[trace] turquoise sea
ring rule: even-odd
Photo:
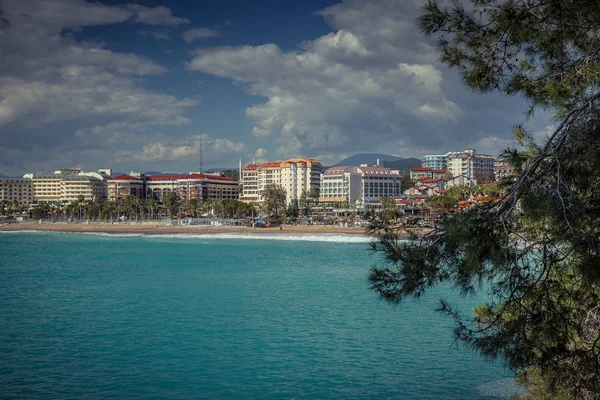
[[[488,361],[452,342],[452,323],[434,311],[440,297],[447,297],[468,312],[477,301],[473,299],[461,299],[449,289],[438,289],[423,298],[394,308],[380,301],[368,287],[366,275],[375,258],[369,254],[367,238],[336,236],[300,236],[252,238],[244,235],[120,236],[96,234],[0,232],[0,397],[4,399],[162,398],[183,399],[292,399],[503,399],[512,392],[511,374],[498,362]]]

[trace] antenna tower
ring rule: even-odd
[[[199,173],[202,174],[203,174],[203,137],[200,138],[199,151]]]

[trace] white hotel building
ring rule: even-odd
[[[269,162],[258,165],[254,164],[248,164],[242,169],[241,178],[241,183],[243,188],[240,200],[248,202],[253,202],[260,203],[264,201],[262,194],[267,185],[274,184],[283,187],[286,192],[286,204],[290,205],[301,198],[303,192],[309,193],[313,187],[319,189],[320,185],[320,176],[322,169],[321,163],[309,158],[292,158],[285,161],[281,161]]]
[[[491,182],[494,178],[494,167],[495,159],[492,155],[476,154],[475,149],[466,149],[462,152],[450,152],[443,155],[437,154],[423,155],[422,162],[422,168],[441,169],[446,169],[455,177],[463,175],[469,179],[485,177],[484,182],[479,183]]]
[[[373,166],[365,165],[358,167],[333,167],[324,172],[321,179],[321,190],[319,202],[334,202],[347,201],[350,203],[357,201],[364,203],[377,203],[384,196],[396,197],[400,196],[401,174],[397,171],[388,169],[377,165]]]

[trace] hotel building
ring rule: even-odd
[[[454,176],[458,176],[463,175],[470,179],[476,179],[480,181],[478,184],[492,182],[494,178],[494,166],[495,158],[490,155],[476,154],[474,149],[467,149],[463,152],[457,152],[449,153],[447,158],[448,162],[447,166],[450,173]]]
[[[351,203],[356,200],[365,203],[372,203],[379,202],[380,198],[384,196],[396,197],[400,196],[401,177],[400,173],[378,165],[371,166],[367,165],[362,165],[359,167],[333,167],[324,172],[321,179],[321,190],[319,202],[330,202],[347,201]]]
[[[21,178],[0,178],[0,201],[17,202],[22,205],[30,205],[33,201],[33,187],[31,179]]]
[[[421,163],[422,167],[427,168],[435,169],[439,170],[446,169],[447,165],[447,159],[448,153],[446,154],[432,154],[423,156]]]
[[[79,200],[79,196],[83,196],[84,200],[107,199],[108,193],[106,182],[110,177],[111,169],[102,169],[97,172],[85,172],[78,168],[61,169],[49,174],[44,174],[32,173],[24,175],[24,178],[31,180],[33,188],[33,203],[46,202],[57,202],[59,201],[72,202]]]
[[[161,201],[170,193],[175,192],[183,199],[188,201],[192,199],[207,200],[237,199],[239,195],[239,182],[231,178],[215,174],[201,174],[193,172],[187,175],[145,175],[133,172],[129,175],[121,175],[108,181],[109,200],[135,195],[141,198],[152,198],[157,201]]]
[[[267,185],[274,184],[283,187],[286,193],[286,204],[290,205],[301,198],[303,193],[309,193],[312,188],[320,189],[320,177],[322,169],[321,163],[309,158],[292,158],[285,161],[281,161],[269,162],[258,165],[252,163],[245,166],[241,172],[243,191],[240,200],[248,202],[255,202],[259,203],[263,201],[262,194]]]
[[[133,176],[133,172],[132,175],[122,175],[112,178],[107,181],[108,193],[108,199],[112,201],[132,195],[143,198],[145,193],[144,180],[138,176]]]
[[[494,181],[494,165],[495,159],[492,155],[476,154],[475,149],[466,149],[462,152],[450,152],[444,155],[437,154],[425,155],[422,159],[422,168],[430,168],[433,170],[438,170],[447,169],[454,177],[463,175],[471,179],[478,179],[482,181],[478,183],[486,183]],[[413,176],[411,168],[411,178]],[[435,175],[430,178],[436,178]]]

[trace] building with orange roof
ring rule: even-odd
[[[311,158],[296,157],[287,160],[271,161],[260,164],[251,163],[242,168],[241,178],[242,190],[240,197],[241,201],[261,203],[263,200],[262,193],[268,184],[278,185],[284,188],[286,192],[286,204],[290,205],[301,198],[304,193],[308,193],[314,188],[319,189],[320,185],[320,177],[322,169],[322,164]]]

